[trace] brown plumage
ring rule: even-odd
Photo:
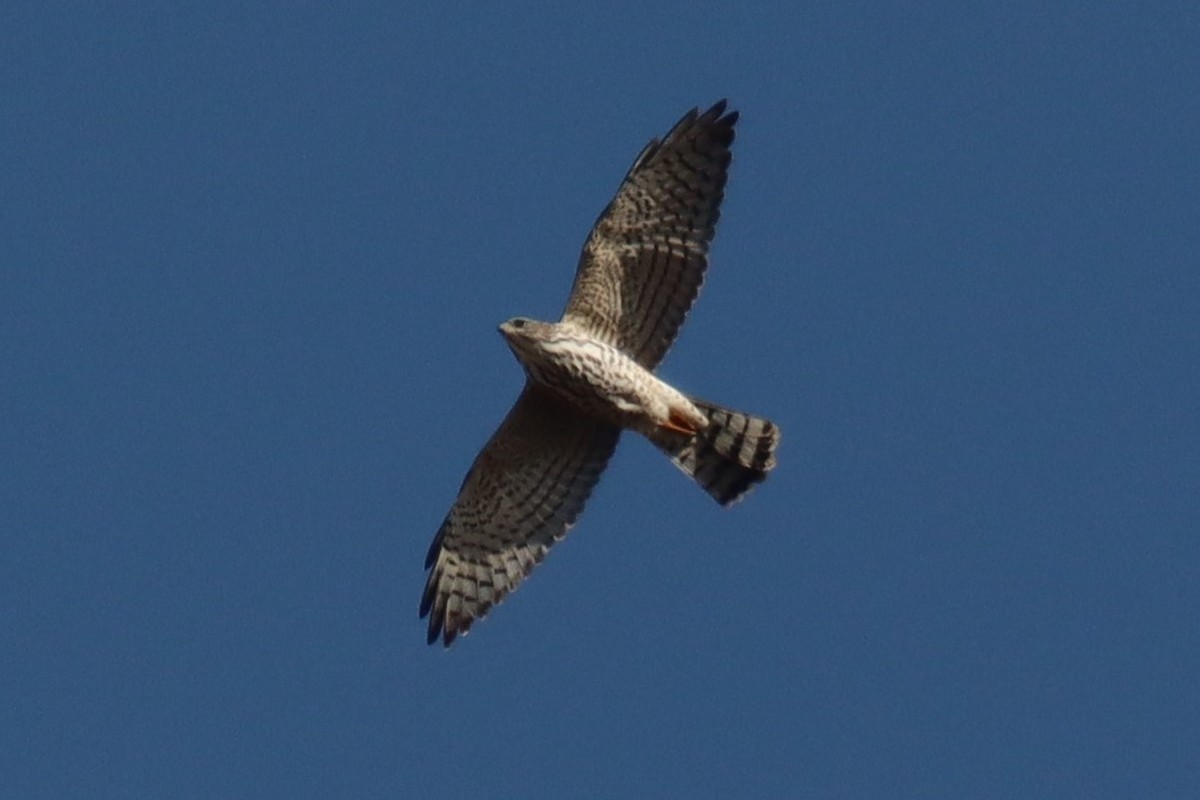
[[[779,430],[772,422],[691,398],[660,380],[652,372],[670,348],[701,287],[724,191],[737,116],[721,101],[704,112],[689,111],[662,140],[652,140],[639,154],[610,205],[601,213],[583,249],[570,298],[558,324],[515,318],[499,328],[528,375],[526,385],[510,413],[477,457],[429,550],[425,568],[430,569],[419,612],[429,618],[428,640],[450,644],[518,584],[575,522],[613,452],[622,430],[631,429],[647,437],[723,506],[736,502],[774,467]]]

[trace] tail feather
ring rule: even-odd
[[[709,426],[691,437],[659,429],[650,438],[683,471],[690,476],[722,506],[732,505],[764,478],[775,465],[774,453],[780,437],[778,427],[768,420],[748,415],[692,398],[692,402],[708,417]]]

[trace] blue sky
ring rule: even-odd
[[[192,797],[1182,797],[1200,783],[1200,137],[1200,14],[1192,3],[993,4],[523,4],[506,7],[209,3],[16,4],[0,27],[2,205],[0,228],[0,796],[29,798]],[[417,611],[424,553],[473,457],[514,399],[523,378],[494,326],[515,314],[554,319],[563,306],[582,239],[637,151],[689,108],[723,97],[743,114],[709,282],[661,374],[690,392],[777,419],[784,433],[777,472],[741,506],[722,511],[646,443],[627,437],[578,525],[527,584],[450,651],[426,647]]]

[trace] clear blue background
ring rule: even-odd
[[[1187,797],[1200,785],[1200,18],[1196,3],[656,4],[259,4],[9,3],[0,29],[0,547],[0,797],[421,797]],[[427,648],[417,611],[424,553],[476,451],[506,411],[523,379],[494,326],[517,313],[553,319],[564,303],[581,242],[636,152],[689,108],[726,96],[743,115],[709,282],[662,374],[694,393],[776,418],[785,433],[777,472],[741,506],[722,511],[641,440],[625,441],[580,523],[522,589],[452,650]]]

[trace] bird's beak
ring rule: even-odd
[[[510,347],[516,347],[518,343],[522,340],[518,330],[507,321],[498,326],[498,330]]]

